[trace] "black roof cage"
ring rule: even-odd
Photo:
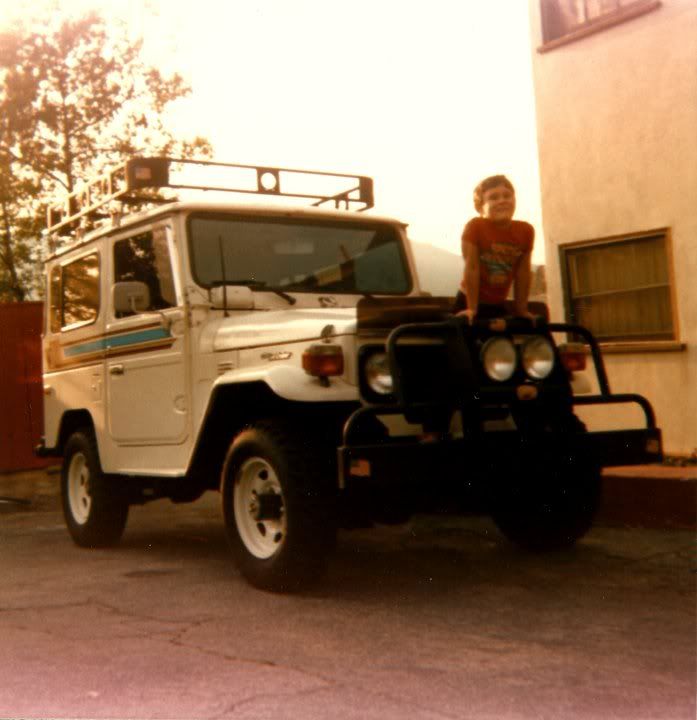
[[[317,171],[161,157],[130,159],[65,196],[63,201],[49,206],[47,212],[47,234],[69,235],[78,227],[82,219],[97,220],[110,217],[109,206],[116,202],[128,205],[151,205],[177,201],[177,197],[165,197],[157,191],[163,188],[277,196],[310,200],[313,207],[333,202],[335,208],[362,211],[374,207],[373,182],[371,177]],[[221,184],[208,184],[197,181],[196,174],[206,173],[209,182],[212,174],[221,180]],[[171,182],[171,170],[182,174],[185,181],[188,169],[190,177],[189,182]]]

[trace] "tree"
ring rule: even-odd
[[[22,300],[32,288],[32,263],[39,224],[36,218],[41,206],[76,187],[79,178],[89,177],[134,155],[166,155],[184,157],[209,157],[212,149],[207,139],[177,140],[164,125],[165,109],[191,92],[178,73],[166,78],[158,69],[145,66],[140,57],[142,41],[132,42],[123,31],[111,31],[99,15],[92,13],[76,20],[66,19],[56,25],[49,22],[30,29],[18,27],[0,36],[0,299]]]
[[[0,170],[0,299],[11,299],[22,301],[25,296],[26,279],[21,271],[29,259],[27,239],[38,230],[35,219],[27,209],[39,196],[40,184],[38,176],[22,162],[22,149],[32,142],[33,137],[37,130],[37,118],[31,106],[38,90],[37,72],[27,61],[27,53],[18,36],[0,36]]]

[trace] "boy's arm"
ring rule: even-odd
[[[531,263],[532,251],[530,250],[521,255],[516,268],[514,280],[514,311],[516,316],[528,316],[528,303],[531,281]]]
[[[480,269],[479,248],[474,242],[464,241],[463,248],[465,264],[464,281],[464,287],[467,304],[468,315],[473,317],[477,314],[479,299]]]

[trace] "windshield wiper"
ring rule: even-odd
[[[231,280],[227,279],[223,281],[217,281],[211,284],[215,286],[227,285],[232,286],[247,286],[254,290],[264,290],[272,292],[285,300],[291,305],[296,304],[297,300],[296,298],[275,287],[268,286],[266,282],[253,279],[239,279]]]

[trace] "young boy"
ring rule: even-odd
[[[532,317],[527,308],[531,277],[531,257],[534,239],[534,228],[529,223],[512,219],[516,206],[515,191],[511,182],[503,174],[486,178],[474,189],[474,206],[479,215],[467,222],[462,235],[462,251],[465,262],[465,269],[460,288],[455,300],[454,312],[459,315],[465,315],[471,323],[475,317],[490,318],[505,315],[504,304],[512,284],[514,291],[514,312],[516,316]]]

